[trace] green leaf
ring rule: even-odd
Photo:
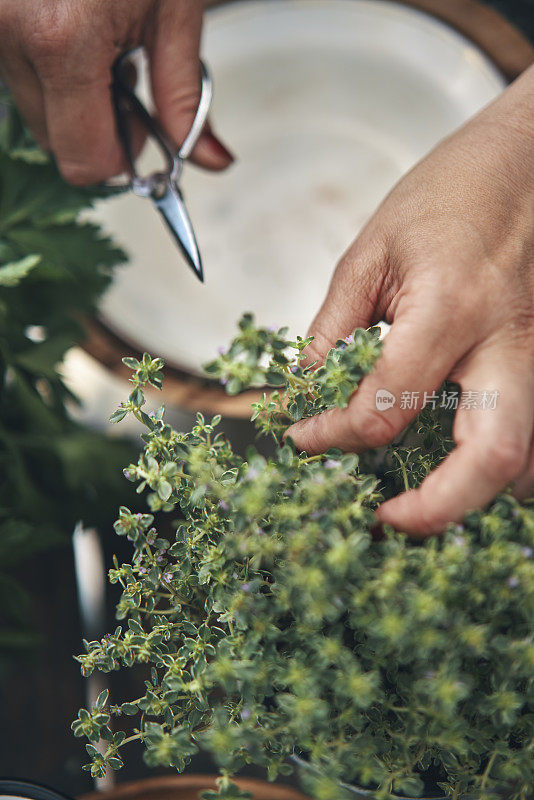
[[[0,267],[0,286],[9,287],[15,286],[34,269],[41,260],[41,255],[33,254],[22,258],[19,260]]]
[[[286,379],[284,374],[278,372],[273,370],[268,370],[265,374],[265,380],[268,385],[277,387],[278,386],[286,386]]]
[[[144,403],[145,399],[142,390],[137,386],[131,393],[129,397],[130,402],[137,407],[141,407]]]
[[[100,692],[94,706],[99,710],[103,710],[108,700],[109,694],[109,689],[105,689]]]
[[[135,370],[139,369],[140,365],[139,361],[136,358],[132,357],[125,357],[123,358],[122,359],[122,363],[126,365],[129,369]]]

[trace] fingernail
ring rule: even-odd
[[[212,154],[219,159],[224,159],[226,162],[231,163],[235,161],[235,157],[210,130],[204,134],[204,139]]]

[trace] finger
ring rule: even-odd
[[[307,334],[314,337],[313,341],[306,350],[307,359],[304,363],[315,361],[322,363],[327,353],[339,338],[344,338],[354,331],[355,327],[366,327],[378,320],[377,315],[381,290],[384,280],[386,258],[378,238],[364,230],[341,259],[333,275],[326,297]]]
[[[524,500],[534,498],[534,434],[530,442],[529,449],[529,453],[524,471],[512,482],[512,492],[515,497],[520,500]]]
[[[201,81],[199,54],[202,14],[202,3],[188,0],[163,0],[158,8],[153,31],[147,44],[150,59],[153,96],[162,126],[179,146],[183,143],[190,129],[196,113],[200,97]],[[215,170],[224,169],[233,161],[233,156],[212,132],[207,124],[192,153],[192,160],[202,166]]]
[[[104,34],[88,36],[81,20],[75,29],[71,20],[69,24],[55,30],[53,36],[41,37],[33,44],[30,55],[43,88],[47,129],[51,148],[64,178],[72,184],[81,185],[99,182],[119,173],[125,169],[124,155],[117,135],[111,89],[111,66],[116,54],[112,39],[107,39]]]
[[[487,350],[479,353],[469,365],[461,382],[463,397],[454,422],[454,438],[457,446],[441,465],[426,478],[419,488],[397,496],[380,507],[376,515],[381,523],[387,523],[402,531],[420,537],[440,532],[448,522],[459,522],[468,510],[482,507],[524,469],[533,427],[534,380],[531,362],[514,369],[511,365],[517,357],[514,353],[504,352],[499,356]],[[475,393],[471,397],[483,398],[483,391],[496,400],[495,407],[483,407],[482,398],[474,409],[462,407],[468,397],[467,392]]]
[[[16,105],[39,147],[47,150],[49,145],[42,88],[39,80],[33,68],[23,56],[10,52],[3,51],[2,58],[1,73],[10,90]]]
[[[77,185],[97,183],[121,172],[123,168],[123,154],[116,134],[108,71],[82,76],[78,74],[50,75],[43,81],[47,123],[51,147],[55,155],[60,171],[68,182]]]
[[[512,492],[515,497],[520,500],[524,500],[534,498],[534,442],[531,441],[529,455],[526,467],[524,471],[517,479],[513,481],[512,488]]]
[[[297,423],[288,430],[296,445],[310,454],[323,452],[331,447],[357,452],[387,444],[416,416],[427,401],[437,403],[435,392],[471,344],[470,333],[463,325],[453,325],[440,308],[436,298],[427,298],[423,295],[416,299],[407,294],[399,305],[393,325],[385,338],[382,352],[372,373],[365,377],[346,408],[332,410]]]

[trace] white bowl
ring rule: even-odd
[[[505,82],[489,60],[471,43],[438,20],[403,5],[365,0],[251,0],[217,7],[207,13],[202,54],[214,77],[213,125],[237,155],[237,163],[226,173],[214,175],[186,165],[182,184],[204,262],[206,285],[198,283],[148,201],[129,195],[102,204],[95,215],[130,255],[131,263],[119,271],[100,308],[105,321],[126,340],[193,373],[232,337],[236,320],[246,309],[254,312],[263,324],[289,324],[293,332],[304,334],[325,293],[337,259],[399,177],[439,141],[502,91]]]

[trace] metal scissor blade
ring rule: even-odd
[[[180,190],[169,180],[166,185],[166,190],[161,198],[155,197],[151,198],[162,215],[169,229],[180,246],[189,264],[200,281],[204,281],[202,264],[196,240],[188,214],[185,208]]]

